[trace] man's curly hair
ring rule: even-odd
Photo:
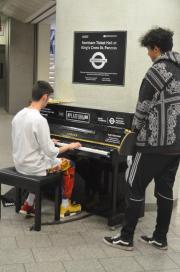
[[[170,29],[165,29],[158,27],[157,27],[148,31],[145,35],[140,38],[140,42],[141,46],[146,47],[152,48],[153,50],[156,45],[164,54],[164,52],[171,51],[173,46],[173,31],[169,30]]]

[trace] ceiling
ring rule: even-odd
[[[47,12],[51,15],[52,14],[50,11],[55,8],[56,4],[56,0],[0,0],[0,13],[1,13],[9,17],[15,18],[16,19],[22,22],[29,23],[30,21],[32,24],[35,19],[36,21],[34,22],[37,22],[36,18]]]

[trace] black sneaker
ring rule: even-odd
[[[145,243],[153,246],[159,249],[163,250],[167,250],[168,248],[167,241],[160,242],[155,239],[156,238],[145,236],[141,236],[140,238],[140,242],[141,241]]]
[[[104,237],[103,239],[104,243],[105,243],[111,246],[116,248],[120,248],[124,250],[130,251],[133,250],[133,242],[126,241],[121,238],[120,234],[117,235],[112,237]]]

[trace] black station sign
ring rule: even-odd
[[[125,67],[125,60],[127,32],[125,31],[115,31],[111,32],[74,32],[74,52],[73,75],[73,82],[76,83],[99,84],[114,85],[124,85]]]

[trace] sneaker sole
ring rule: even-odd
[[[27,215],[27,212],[22,210],[20,210],[19,213],[23,215]]]
[[[155,245],[156,244],[150,243],[147,241],[146,241],[140,237],[139,240],[140,241],[143,243],[153,247],[160,250],[167,250],[168,248],[168,246],[162,248]]]
[[[19,214],[25,215],[23,216],[28,216],[35,217],[35,214],[33,213],[28,213],[22,210],[21,211],[20,209]]]
[[[108,245],[114,248],[118,248],[126,251],[131,251],[135,248],[131,247],[127,247],[115,244],[110,243],[103,238],[103,242]]]
[[[60,213],[60,218],[66,218],[77,215],[81,213],[81,211],[77,212],[70,213],[66,215],[61,215]]]

